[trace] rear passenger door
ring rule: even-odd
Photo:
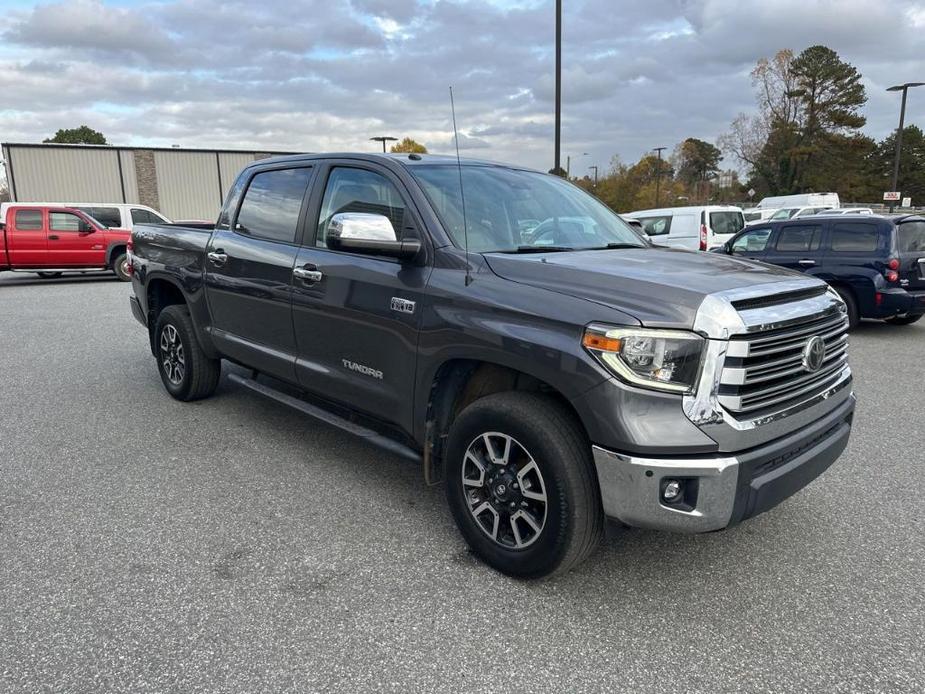
[[[211,236],[207,249],[205,264],[206,295],[212,318],[212,337],[224,354],[262,372],[290,381],[295,381],[296,346],[291,313],[292,272],[297,253],[309,190],[314,171],[312,166],[278,166],[249,173],[242,196],[237,185],[229,203],[231,217],[221,222]]]
[[[822,264],[822,254],[820,250],[822,242],[823,225],[821,221],[807,221],[784,224],[780,226],[772,241],[772,246],[765,255],[764,261],[793,270],[815,275],[820,271]]]
[[[293,293],[293,319],[298,349],[297,374],[303,387],[411,431],[411,422],[422,295],[431,269],[427,262],[401,262],[396,259],[328,249],[326,242],[327,227],[335,213],[356,212],[380,214],[388,217],[399,239],[413,235],[427,247],[429,243],[407,189],[393,172],[372,163],[345,161],[329,163],[319,178],[319,189],[312,207],[314,234],[309,233],[296,261],[296,268],[316,274],[295,281]]]
[[[45,210],[40,208],[20,208],[7,212],[8,225],[6,234],[10,265],[14,268],[18,267],[37,266],[47,265],[47,239]]]

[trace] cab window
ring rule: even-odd
[[[16,211],[15,220],[15,229],[24,231],[29,230],[43,230],[42,210],[34,209],[21,209]]]
[[[386,216],[392,224],[397,239],[401,239],[405,213],[405,206],[400,194],[393,184],[381,174],[366,170],[346,167],[334,167],[329,175],[320,211],[316,241],[316,246],[325,247],[327,230],[333,216],[339,213],[353,212],[375,214]]]
[[[80,216],[67,212],[49,212],[49,231],[75,232],[88,231],[89,225]]]
[[[775,249],[780,252],[807,252],[817,250],[820,245],[823,228],[819,225],[801,224],[784,226],[778,234]]]
[[[751,230],[741,235],[733,242],[732,249],[733,254],[740,253],[750,253],[763,252],[766,248],[771,231],[770,229],[766,228],[762,229]]]
[[[114,207],[90,207],[80,206],[75,208],[80,210],[94,219],[102,225],[108,228],[117,228],[121,227],[121,217],[119,209]]]
[[[131,215],[133,224],[161,224],[166,223],[166,220],[158,215],[148,210],[137,208],[131,208]]]
[[[312,172],[312,168],[294,168],[260,172],[252,178],[242,201],[235,224],[234,231],[241,234],[272,241],[291,243],[295,241],[303,199],[308,188]]]
[[[876,251],[879,245],[879,231],[876,225],[864,223],[837,223],[832,230],[830,246],[833,252],[842,252],[851,253]]]

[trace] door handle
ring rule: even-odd
[[[228,256],[223,251],[219,250],[214,252],[208,252],[207,256],[210,262],[214,265],[218,267],[222,266],[227,262]]]
[[[805,259],[798,261],[798,264],[805,267],[808,267],[816,265],[816,261],[809,259]]]
[[[315,266],[311,265],[307,265],[304,267],[298,268],[298,267],[293,270],[293,276],[307,283],[315,283],[321,281],[323,277],[323,273]]]
[[[59,236],[57,235],[49,235],[49,240],[59,240]]]

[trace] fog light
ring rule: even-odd
[[[662,496],[665,501],[670,503],[679,499],[682,493],[682,487],[681,482],[674,480],[668,480],[663,489]]]

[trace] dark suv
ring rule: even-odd
[[[823,214],[804,218],[758,224],[744,230],[717,251],[789,268],[824,280],[838,292],[846,303],[851,327],[855,326],[861,318],[883,319],[892,324],[905,325],[917,322],[925,311],[925,217],[917,215],[849,217]]]

